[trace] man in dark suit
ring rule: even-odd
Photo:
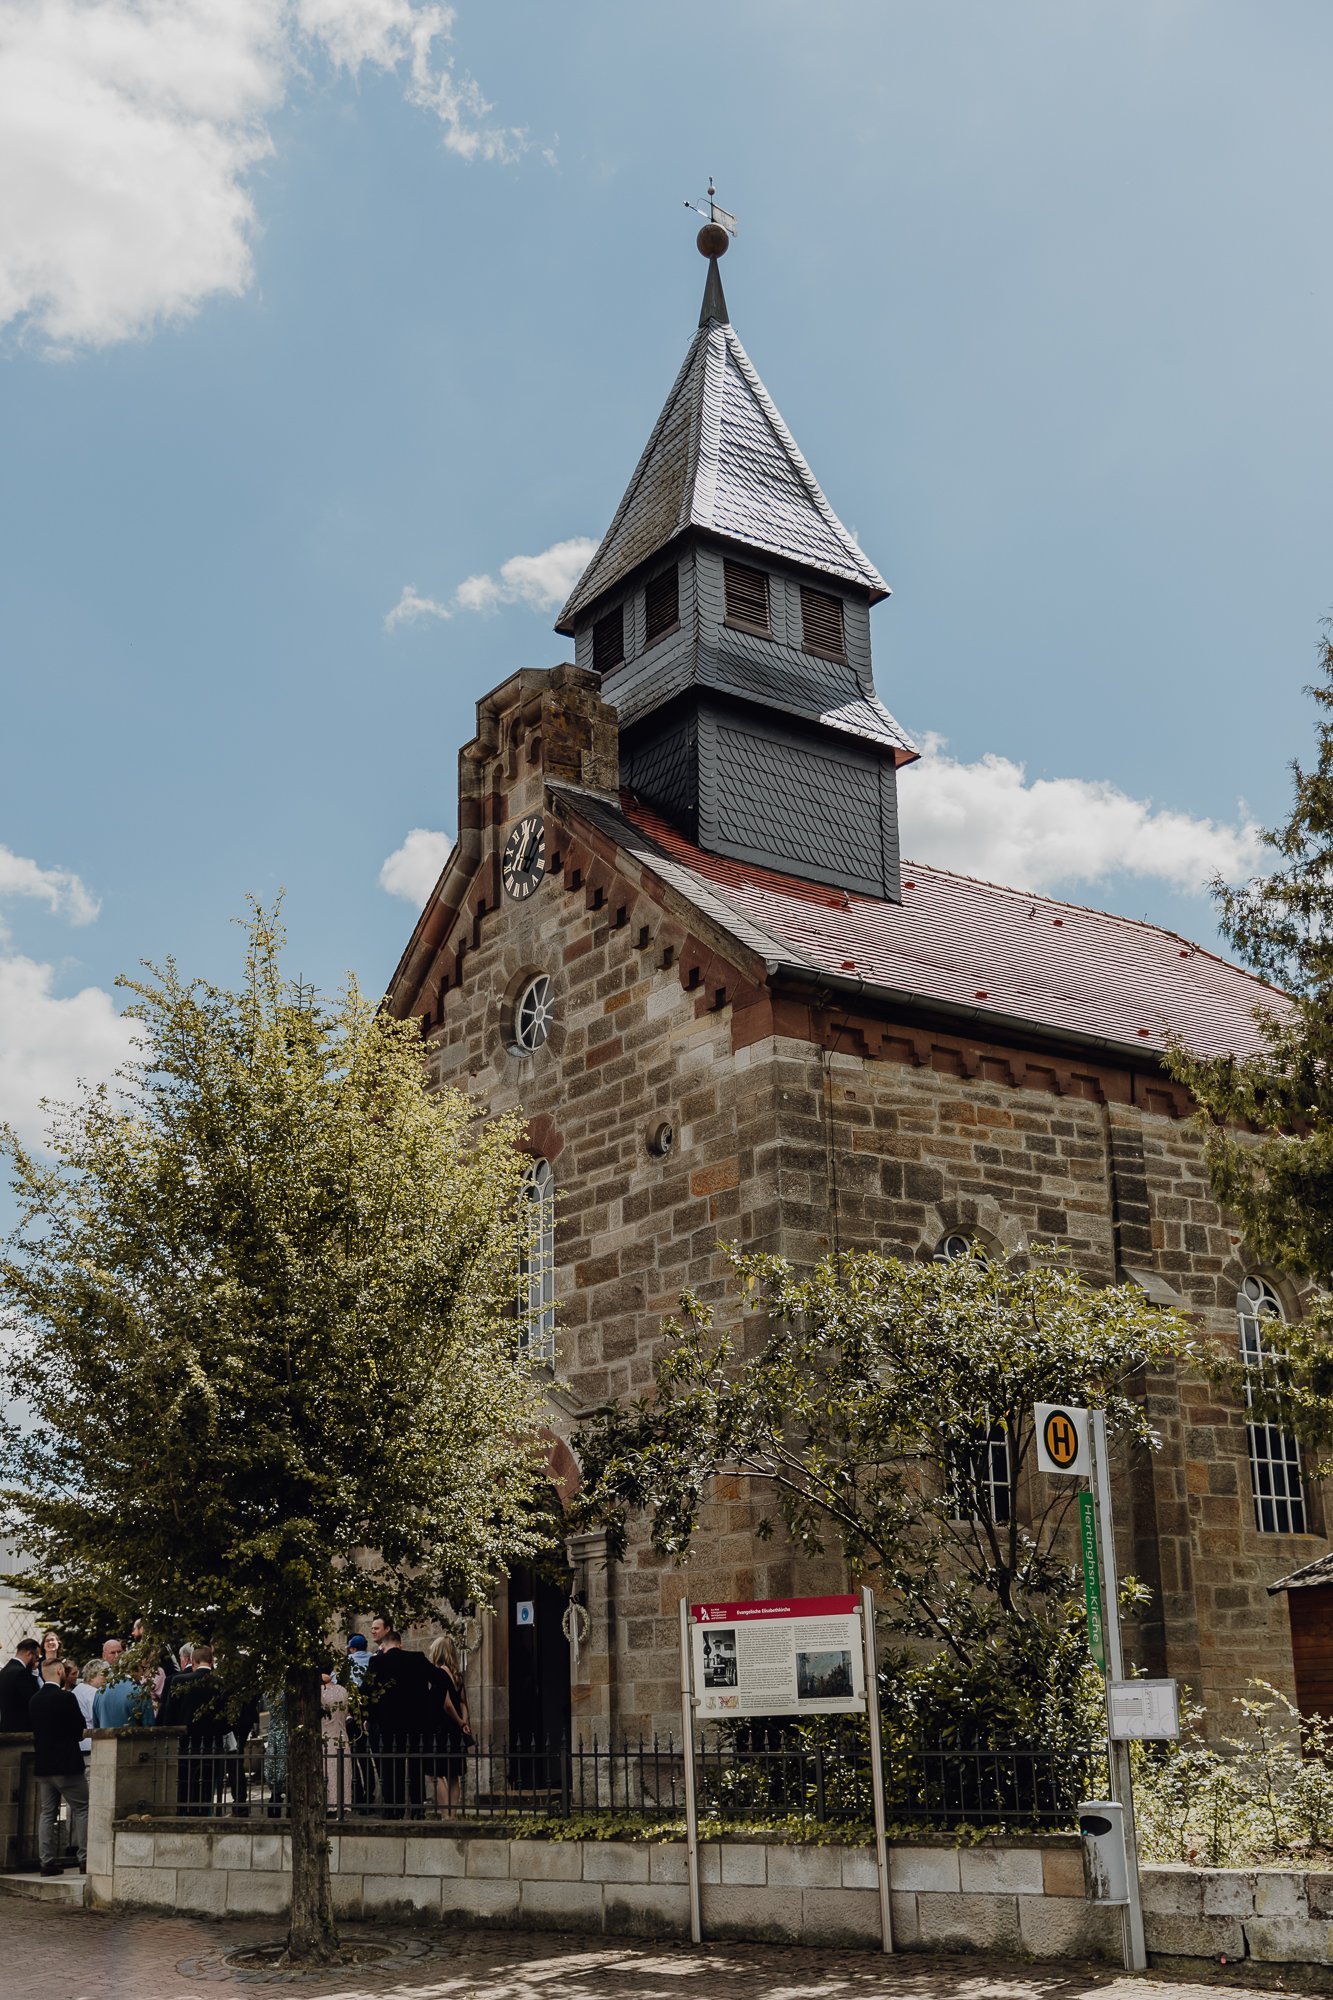
[[[404,1649],[399,1634],[386,1629],[379,1652],[370,1657],[363,1682],[368,1738],[378,1771],[385,1817],[403,1817],[405,1798],[416,1808],[425,1797],[426,1763],[431,1760],[443,1714],[445,1678],[422,1653]]]
[[[55,1662],[43,1668],[43,1684],[34,1693],[28,1708],[28,1721],[34,1740],[34,1771],[39,1791],[39,1872],[44,1876],[60,1875],[64,1864],[57,1858],[57,1822],[62,1800],[70,1806],[71,1834],[80,1872],[86,1869],[88,1802],[88,1784],[84,1756],[80,1746],[86,1724],[76,1697],[62,1686],[63,1667]]]
[[[38,1641],[25,1637],[17,1645],[14,1657],[0,1671],[0,1732],[27,1732],[29,1705],[40,1684],[36,1667],[40,1652]]]
[[[207,1813],[210,1803],[221,1796],[228,1774],[225,1741],[230,1725],[225,1684],[215,1671],[212,1646],[198,1645],[193,1648],[193,1668],[174,1674],[166,1684],[158,1725],[183,1727],[177,1778],[178,1803],[183,1813],[195,1815]]]

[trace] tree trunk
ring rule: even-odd
[[[332,1905],[322,1731],[321,1677],[318,1668],[292,1670],[287,1677],[286,1704],[288,1735],[287,1768],[292,1850],[292,1885],[290,1922],[286,1960],[289,1964],[328,1964],[339,1950]]]

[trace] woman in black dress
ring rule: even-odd
[[[444,1691],[437,1726],[435,1756],[433,1762],[436,1803],[443,1811],[455,1810],[459,1802],[467,1749],[471,1742],[469,1710],[455,1643],[449,1635],[435,1639],[429,1650],[429,1660],[444,1679]]]

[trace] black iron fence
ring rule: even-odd
[[[327,1811],[332,1819],[571,1817],[607,1813],[650,1821],[679,1821],[685,1812],[685,1760],[674,1737],[655,1736],[604,1743],[595,1738],[556,1742],[473,1741],[464,1751],[398,1741],[326,1744],[324,1762]],[[1091,1775],[1088,1756],[1033,1745],[941,1744],[903,1737],[884,1745],[886,1811],[890,1822],[946,1828],[969,1825],[1040,1829],[1072,1826]],[[799,1820],[829,1824],[869,1823],[874,1815],[869,1753],[864,1725],[811,1731],[761,1725],[701,1733],[694,1748],[699,1816],[727,1822]],[[175,1773],[176,1811],[183,1816],[286,1817],[289,1803],[285,1755],[258,1737],[236,1749],[181,1745]]]
[[[886,1739],[883,1749],[885,1805],[888,1822],[946,1828],[960,1826],[1073,1827],[1078,1799],[1086,1795],[1090,1758],[1029,1744],[1000,1745],[964,1737],[944,1745],[916,1735],[899,1734]],[[810,1731],[761,1724],[700,1738],[695,1754],[700,1808],[722,1819],[792,1816],[827,1823],[872,1821],[874,1796],[865,1726],[825,1724]]]

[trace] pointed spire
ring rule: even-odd
[[[708,260],[709,268],[698,325],[701,329],[712,323],[724,325],[730,322],[718,266],[719,260],[728,250],[731,238],[736,232],[736,217],[718,205],[715,199],[716,190],[710,175],[707,196],[709,205],[705,222],[697,236],[697,248]]]
[[[736,231],[736,217],[718,206],[711,180],[697,246],[709,266],[697,329],[681,369],[608,530],[557,619],[555,630],[572,635],[578,618],[643,562],[689,528],[701,529],[865,589],[872,603],[889,594],[887,585],[835,515],[762,384],[731,324],[718,266]]]
[[[698,324],[702,328],[712,323],[729,324],[729,316],[721,280],[717,256],[712,254],[709,258],[709,269]]]

